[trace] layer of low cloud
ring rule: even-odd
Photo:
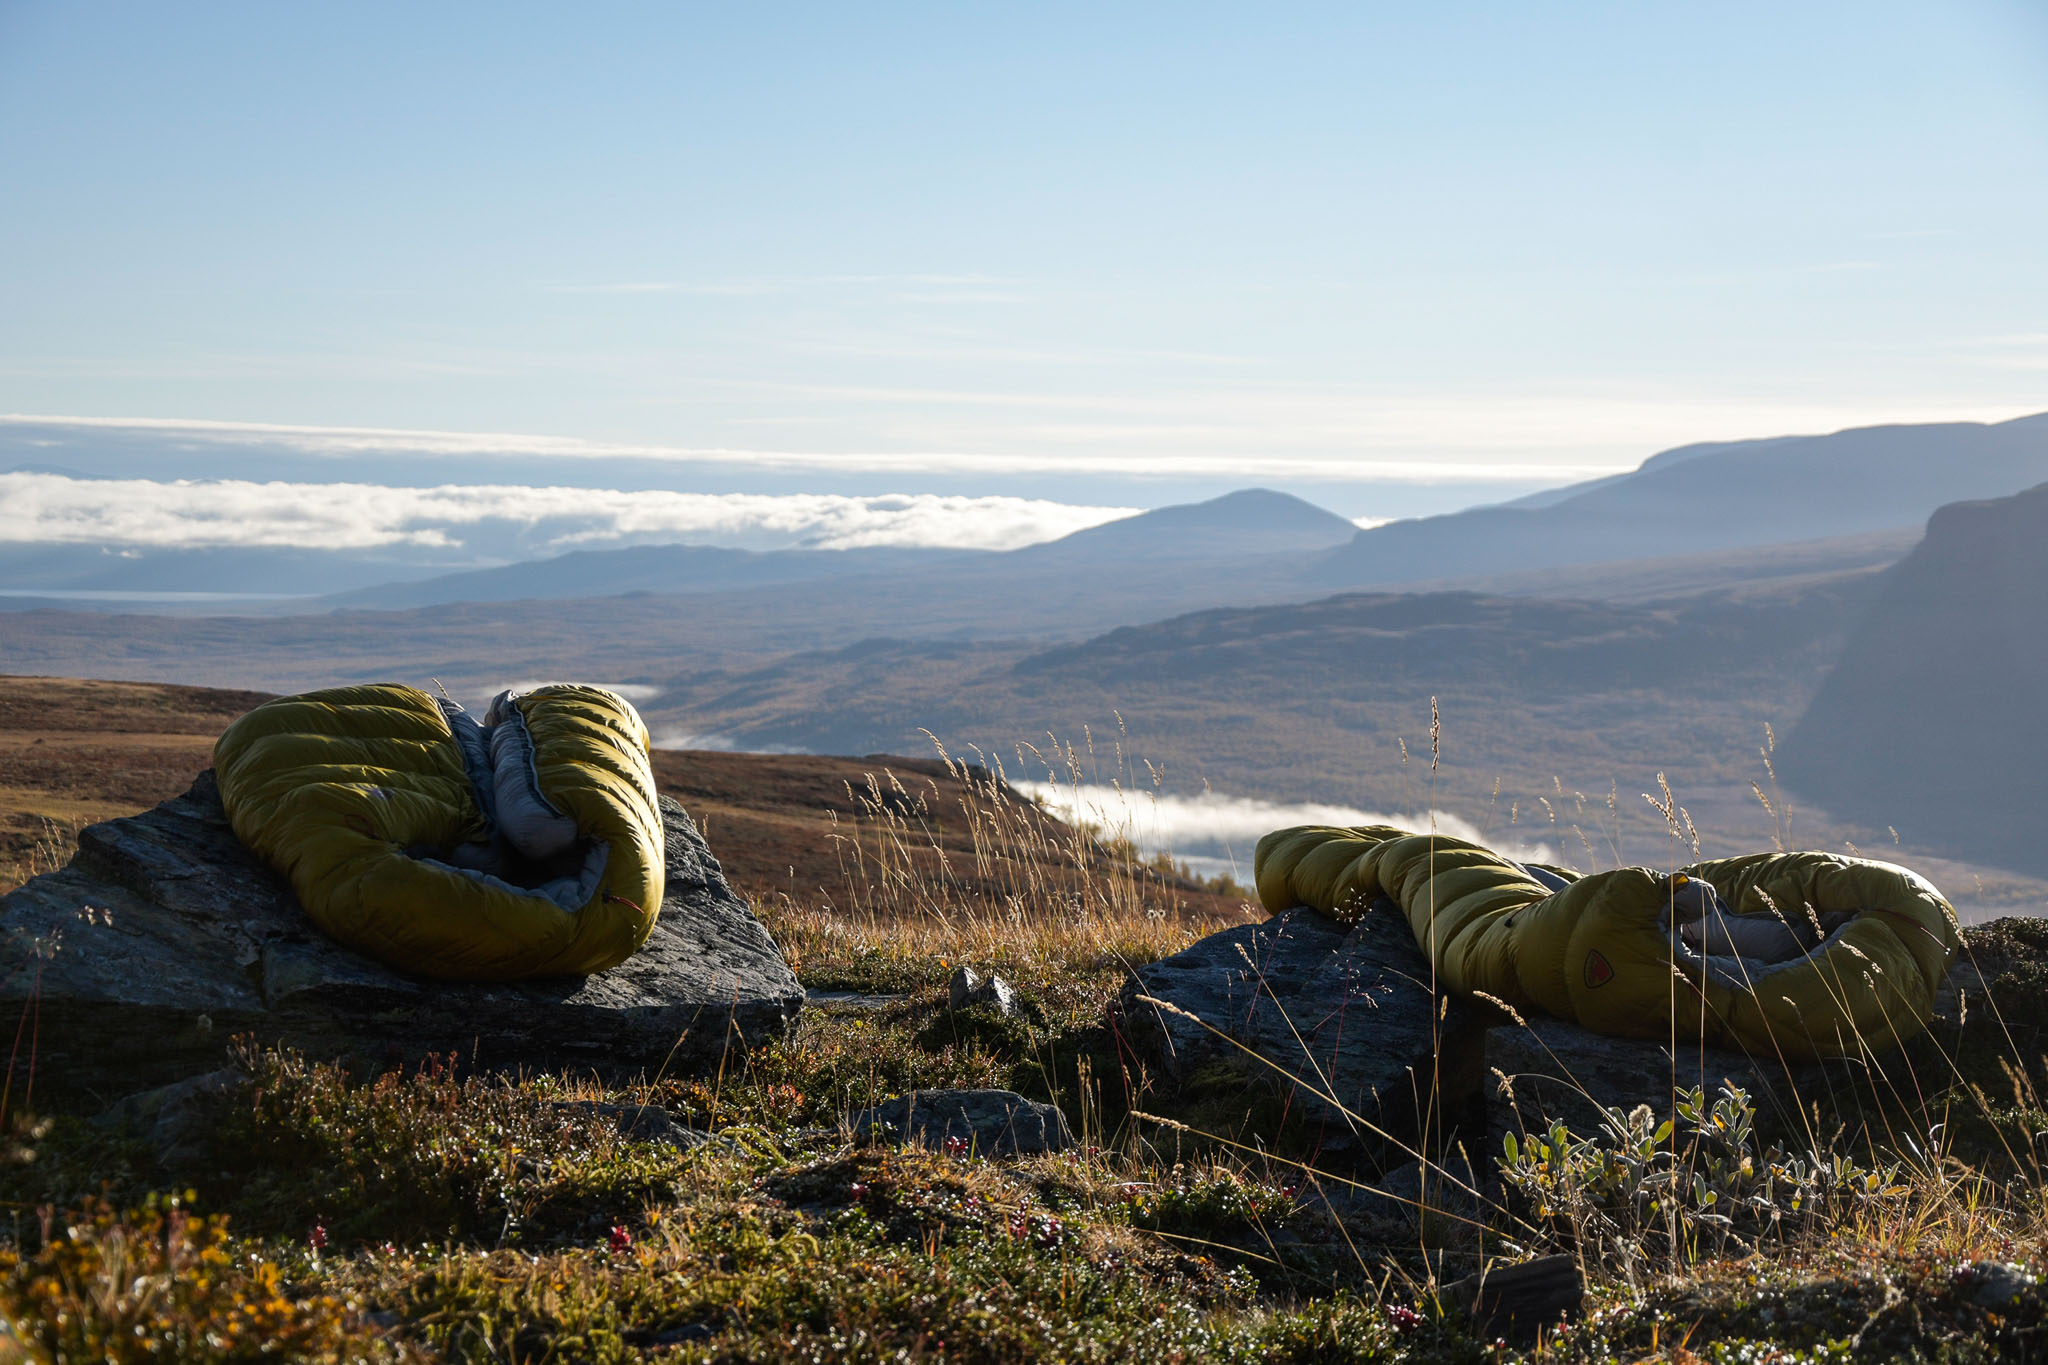
[[[1441,809],[1404,814],[1374,812],[1342,805],[1315,803],[1283,803],[1211,792],[1191,796],[1128,790],[1108,785],[1023,781],[1014,784],[1065,820],[1080,822],[1111,835],[1128,838],[1147,854],[1165,852],[1193,863],[1203,871],[1230,870],[1241,882],[1250,882],[1253,850],[1259,838],[1273,830],[1302,825],[1353,826],[1383,824],[1483,843],[1512,858],[1545,862],[1556,860],[1550,845],[1513,838],[1512,832],[1489,836],[1468,821]]]
[[[1076,505],[1040,499],[909,494],[879,496],[716,494],[505,485],[456,485],[412,489],[379,485],[208,480],[77,479],[55,473],[0,473],[0,542],[85,544],[163,548],[280,547],[333,551],[391,548],[461,549],[489,533],[495,542],[511,531],[527,554],[662,541],[833,549],[886,546],[1007,549],[1051,539],[1135,512],[1135,508]]]

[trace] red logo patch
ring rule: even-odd
[[[1614,972],[1610,964],[1598,950],[1590,951],[1586,960],[1584,972],[1585,985],[1589,988],[1597,988],[1605,984],[1613,978]]]

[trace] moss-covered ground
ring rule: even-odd
[[[360,1073],[251,1044],[240,1053],[249,1081],[168,1143],[79,1107],[31,1114],[11,1089],[0,1104],[0,1360],[868,1361],[2004,1361],[2048,1356],[2048,1303],[2032,1278],[2047,1262],[2048,924],[2007,921],[1973,933],[1966,1009],[1866,1074],[1833,1077],[1810,1123],[1734,1150],[1719,1138],[1657,1138],[1653,1115],[1626,1141],[1582,1132],[1557,1145],[1522,1144],[1521,1183],[1492,1184],[1482,1159],[1479,1197],[1417,1222],[1390,1200],[1358,1200],[1339,1175],[1144,1119],[1160,1098],[1104,1021],[1128,971],[1234,919],[1225,888],[1134,861],[1110,841],[1074,836],[956,764],[929,796],[878,774],[819,838],[809,880],[758,878],[757,907],[806,986],[870,999],[808,1008],[792,1033],[698,1075],[471,1075],[456,1058],[401,1072]],[[853,1142],[848,1117],[904,1089],[997,1086],[1060,1105],[1080,1140],[1070,1151],[1012,1159]],[[1561,1252],[1582,1267],[1588,1290],[1580,1318],[1508,1342],[1466,1316],[1449,1286],[1471,1272]],[[1023,990],[1021,1017],[946,1008],[946,978],[961,962],[1002,973]],[[716,1137],[689,1150],[634,1135],[641,1107]],[[1224,1117],[1197,1126],[1235,1132],[1273,1129]]]
[[[1778,1233],[1619,1258],[1599,1254],[1591,1228],[1507,1201],[1449,1229],[1323,1211],[1334,1181],[1223,1150],[1171,1152],[1117,1103],[1097,1024],[1121,973],[1113,958],[1019,954],[1007,964],[1032,1004],[1023,1020],[946,1010],[938,958],[919,973],[874,943],[832,954],[810,943],[821,979],[906,997],[882,1008],[809,1010],[793,1035],[709,1074],[606,1087],[585,1076],[470,1076],[451,1064],[363,1077],[279,1051],[243,1050],[252,1082],[171,1153],[82,1113],[13,1117],[0,1186],[11,1215],[0,1292],[19,1350],[62,1360],[1282,1361],[2015,1360],[2041,1353],[2048,1308],[2025,1274],[2044,1253],[2042,1212],[2017,1166],[1986,1182],[2005,1140],[1893,1174],[1891,1192]],[[850,1141],[846,1115],[891,1093],[923,1086],[998,1086],[1061,1101],[1084,1141],[1070,1152],[1009,1160]],[[1501,1342],[1474,1326],[1437,1287],[1480,1264],[1575,1247],[1590,1271],[1586,1314],[1535,1341]],[[629,1136],[588,1101],[653,1106],[722,1140],[687,1151]],[[2038,1115],[2019,1100],[1981,1120],[1985,1135],[2015,1133]],[[1987,1299],[1991,1261],[2011,1283]]]

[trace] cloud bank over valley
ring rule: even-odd
[[[214,547],[355,551],[396,548],[473,554],[478,559],[529,557],[631,544],[681,542],[759,549],[897,547],[1009,549],[1055,538],[1135,512],[1137,508],[1083,505],[1009,496],[690,493],[504,484],[449,484],[421,489],[369,483],[331,483],[81,478],[58,472],[0,472],[0,543],[179,549]]]
[[[1347,806],[1307,802],[1277,802],[1208,791],[1192,796],[1128,789],[1107,784],[1013,781],[1014,785],[1062,819],[1093,828],[1107,837],[1128,839],[1147,855],[1165,852],[1205,875],[1229,874],[1249,886],[1257,839],[1276,829],[1302,825],[1353,826],[1383,824],[1488,844],[1514,859],[1555,862],[1556,854],[1549,844],[1519,840],[1509,831],[1485,832],[1459,816],[1439,809],[1405,814],[1378,813]]]

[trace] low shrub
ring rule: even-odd
[[[430,1063],[411,1073],[390,1072],[366,1084],[353,1083],[342,1067],[282,1051],[246,1052],[242,1058],[252,1077],[251,1097],[227,1115],[213,1141],[220,1204],[252,1231],[290,1234],[316,1215],[340,1243],[481,1240],[494,1244],[595,1236],[655,1201],[673,1197],[679,1173],[690,1157],[666,1145],[625,1139],[614,1121],[581,1108],[557,1078],[517,1082],[458,1076],[450,1065]]]
[[[288,1266],[230,1235],[225,1218],[192,1216],[176,1198],[153,1198],[123,1213],[103,1201],[90,1201],[63,1215],[47,1210],[34,1250],[0,1245],[0,1299],[17,1340],[53,1360],[66,1361],[144,1362],[220,1362],[280,1359],[314,1362],[409,1360],[415,1353],[370,1325],[360,1302],[348,1295],[295,1283],[309,1266]]]
[[[1627,1112],[1605,1107],[1599,1134],[1581,1139],[1559,1122],[1524,1137],[1506,1134],[1501,1175],[1541,1232],[1625,1270],[1642,1262],[1691,1262],[1710,1257],[1751,1253],[1765,1243],[1824,1233],[1844,1214],[1905,1195],[1899,1163],[1868,1168],[1840,1152],[1789,1153],[1777,1147],[1757,1148],[1754,1105],[1742,1089],[1725,1083],[1711,1102],[1702,1086],[1678,1091],[1674,1119],[1659,1121],[1646,1104]]]

